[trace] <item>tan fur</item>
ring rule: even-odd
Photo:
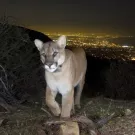
[[[58,42],[48,43],[50,45],[48,48],[47,44],[43,44],[41,48],[38,48],[41,54],[41,50],[43,49],[44,51],[51,48],[51,47],[58,48],[60,49],[56,50],[60,53],[59,54],[53,58],[52,66],[56,61],[63,61],[61,69],[58,63],[57,69],[60,68],[60,70],[61,71],[55,72],[50,71],[52,72],[47,71],[47,68],[45,71],[45,78],[47,83],[46,94],[46,103],[54,115],[57,116],[61,115],[61,117],[70,117],[72,107],[74,107],[74,89],[77,85],[77,92],[75,98],[75,106],[76,104],[79,108],[80,106],[80,99],[84,83],[87,66],[87,62],[84,50],[82,48],[78,48],[74,49],[71,51],[67,49],[64,49],[65,45],[63,46],[64,43],[66,38],[63,36],[61,36],[58,40]],[[59,105],[55,100],[55,98],[58,92],[62,95],[62,106],[61,109]],[[37,47],[39,46],[37,45],[39,44],[35,43]],[[52,55],[53,53],[52,51],[50,54]],[[48,55],[48,57],[50,57],[49,53]],[[46,59],[48,59],[47,57],[46,55]],[[42,58],[41,61],[43,62]],[[45,59],[44,62],[46,61]]]

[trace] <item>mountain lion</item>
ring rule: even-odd
[[[85,77],[87,66],[87,62],[85,53],[83,49],[81,48],[77,48],[72,50],[65,49],[66,43],[66,36],[63,35],[59,37],[57,41],[50,41],[46,43],[44,43],[40,40],[35,38],[34,42],[36,46],[40,53],[40,58],[44,66],[45,70],[45,77],[47,85],[46,90],[46,103],[49,108],[54,115],[57,116],[61,115],[61,117],[70,117],[70,112],[71,114],[72,107],[74,107],[74,89],[77,85],[77,92],[75,98],[75,103],[79,108],[80,106],[80,99],[82,91],[84,85]],[[62,95],[62,106],[61,109],[59,105],[55,100],[56,96],[58,92]]]

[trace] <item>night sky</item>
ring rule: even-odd
[[[1,0],[0,7],[0,15],[6,14],[17,18],[19,22],[35,29],[39,29],[41,31],[53,31],[53,32],[57,31],[86,32],[97,32],[104,33],[102,32],[115,33],[126,33],[135,34],[135,2],[132,1],[134,0],[123,0],[125,1],[119,0]]]

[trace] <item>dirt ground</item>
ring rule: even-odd
[[[133,101],[116,101],[108,99],[101,97],[99,97],[95,98],[88,98],[84,100],[82,97],[82,107],[81,109],[76,111],[76,115],[82,115],[87,117],[92,120],[96,123],[99,119],[101,119],[105,118],[113,113],[115,113],[115,114],[114,118],[113,118],[101,127],[100,126],[99,130],[101,133],[101,135],[135,135],[135,107],[135,102]],[[48,109],[44,106],[44,109],[41,109],[41,106],[36,102],[34,105],[26,107],[26,108],[15,111],[17,112],[9,113],[5,113],[1,112],[0,115],[0,135],[57,135],[59,129],[57,125],[53,125],[53,124],[50,126],[45,124],[47,120],[52,119],[53,119]],[[80,125],[81,133],[79,134],[84,135],[88,135],[89,133],[84,129],[84,125]]]

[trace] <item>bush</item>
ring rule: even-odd
[[[118,61],[114,61],[110,63],[110,68],[106,71],[105,76],[105,82],[106,80],[105,87],[105,96],[113,98],[130,99],[135,98],[135,69],[134,71],[135,67],[135,64],[132,62],[120,61],[122,62]]]
[[[18,100],[24,99],[24,96],[26,96],[26,92],[30,94],[34,94],[37,95],[37,93],[45,87],[44,74],[44,73],[41,66],[40,65],[39,53],[36,48],[33,42],[31,41],[30,41],[28,33],[23,29],[13,25],[9,22],[7,17],[3,17],[0,22],[0,64],[5,70],[8,77],[9,89],[8,88],[10,94],[15,98]],[[0,83],[0,95],[2,95],[2,90],[3,86],[1,82]],[[5,95],[4,95],[4,99],[10,99],[5,97],[7,96]],[[3,79],[2,75],[1,74],[0,78]],[[12,99],[10,102],[12,103]]]

